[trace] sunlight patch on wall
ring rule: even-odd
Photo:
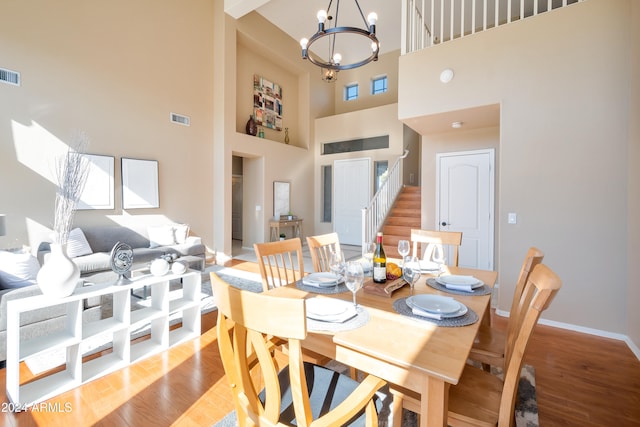
[[[15,152],[17,161],[55,185],[56,181],[55,169],[57,156],[64,156],[68,149],[68,145],[37,123],[32,121],[32,125],[24,125],[16,121],[12,121],[12,128]]]

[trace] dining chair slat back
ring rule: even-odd
[[[518,387],[527,347],[533,332],[542,312],[548,308],[562,285],[561,279],[545,264],[541,263],[534,267],[526,283],[518,304],[519,316],[514,327],[514,338],[507,346],[505,357],[504,382],[494,375],[472,366],[466,367],[458,384],[450,388],[449,403],[449,425],[453,427],[460,425],[482,425],[486,422],[501,427],[513,426]]]
[[[375,393],[386,382],[369,374],[360,384],[347,376],[323,367],[304,362],[301,343],[307,335],[305,299],[299,298],[274,297],[264,293],[255,293],[232,287],[215,274],[211,272],[211,281],[218,308],[217,332],[218,344],[226,376],[231,386],[239,425],[282,426],[286,425],[311,426],[347,425],[355,419],[362,425],[373,427],[378,425]],[[286,342],[287,350],[285,367],[280,371],[273,350],[272,343],[274,336]]]
[[[336,232],[314,236],[306,236],[307,242],[309,248],[313,266],[315,272],[326,272],[330,271],[330,266],[331,254],[337,250],[340,250],[339,236]]]
[[[261,243],[254,243],[254,248],[262,279],[263,286],[263,290],[267,291],[275,287],[284,286],[301,279],[304,275],[304,263],[302,253],[302,247],[300,238],[295,238],[280,241]]]
[[[480,327],[478,334],[470,353],[470,358],[483,364],[487,371],[492,366],[503,368],[505,351],[510,342],[515,339],[516,328],[519,321],[519,317],[520,299],[529,276],[535,267],[543,261],[544,253],[539,249],[535,247],[530,247],[523,261],[514,293],[506,332],[491,325],[483,323]]]
[[[430,260],[436,251],[442,254],[444,245],[451,246],[453,253],[453,259],[449,260],[449,265],[458,266],[458,258],[459,248],[462,243],[462,232],[428,230],[416,229],[411,229],[411,239],[413,246],[412,255],[421,259]]]

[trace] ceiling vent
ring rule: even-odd
[[[190,126],[190,117],[174,113],[170,113],[170,118],[171,122],[179,124],[186,126]]]
[[[2,82],[13,85],[18,86],[20,86],[20,73],[13,71],[1,68],[0,69],[0,82]]]

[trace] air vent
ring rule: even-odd
[[[170,118],[171,122],[179,124],[186,126],[190,126],[190,117],[174,113],[170,113]]]
[[[0,69],[0,82],[5,82],[3,83],[11,84],[16,86],[20,86],[20,73],[13,71],[1,68]]]

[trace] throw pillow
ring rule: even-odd
[[[36,277],[39,270],[40,266],[36,258],[28,252],[24,253],[16,253],[4,251],[0,251],[0,289],[12,289],[32,285],[36,283]]]
[[[175,235],[175,242],[178,244],[184,244],[186,241],[189,234],[189,225],[185,224],[176,224],[174,225]]]
[[[66,247],[67,255],[71,258],[92,254],[93,251],[88,242],[83,232],[80,228],[75,228],[70,231]]]
[[[149,238],[150,242],[150,248],[155,248],[161,246],[173,245],[176,244],[175,237],[174,229],[172,225],[163,225],[161,226],[151,226],[147,228]]]

